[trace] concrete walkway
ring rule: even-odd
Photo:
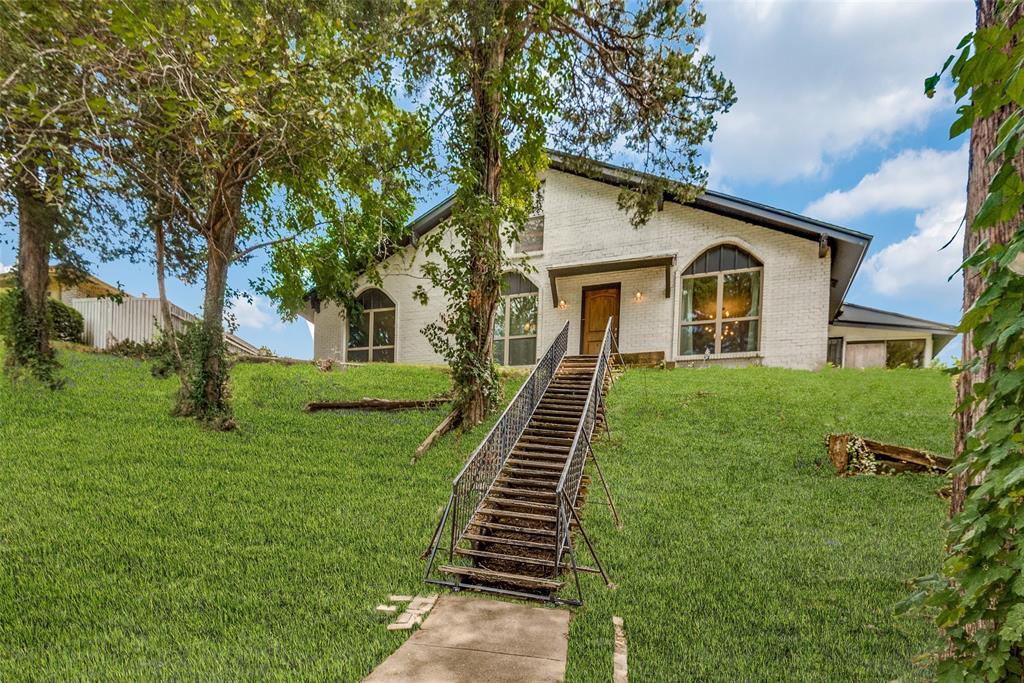
[[[364,680],[368,682],[397,681],[503,682],[536,681],[563,681],[565,672],[570,614],[567,610],[522,605],[460,596],[442,596],[418,631]]]

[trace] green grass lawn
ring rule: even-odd
[[[420,558],[458,470],[487,427],[447,438],[414,467],[409,455],[444,415],[444,410],[395,413],[302,413],[300,407],[310,399],[427,397],[448,388],[447,375],[424,367],[377,366],[324,374],[309,366],[240,365],[232,373],[232,391],[240,432],[216,433],[168,416],[176,381],[153,379],[142,363],[68,351],[61,354],[69,384],[62,392],[0,383],[0,679],[189,680],[286,678],[359,680],[408,636],[387,630],[373,608],[391,592],[424,592]],[[950,452],[952,391],[946,378],[932,371],[823,371],[717,370],[631,371],[614,386],[609,400],[612,437],[597,447],[626,526],[616,531],[605,507],[590,505],[585,520],[618,589],[608,592],[596,576],[584,579],[585,604],[572,623],[568,678],[575,681],[607,681],[611,675],[612,614],[625,617],[633,680],[886,680],[912,672],[911,658],[930,643],[927,622],[891,614],[908,578],[931,570],[939,557],[944,503],[934,495],[940,480],[926,476],[838,479],[822,461],[824,434],[841,429],[946,453]]]

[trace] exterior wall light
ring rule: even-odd
[[[643,295],[642,291],[638,290],[637,290],[634,295],[634,301],[638,303],[642,301],[643,299]]]
[[[558,308],[561,310],[565,310],[569,307],[567,303],[564,299],[560,299],[558,303]]]

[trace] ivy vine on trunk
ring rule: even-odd
[[[456,387],[456,407],[465,428],[478,424],[497,403],[497,384],[493,361],[493,327],[504,270],[530,267],[512,259],[510,248],[535,207],[535,196],[547,164],[547,144],[572,157],[585,172],[590,158],[606,158],[618,147],[639,158],[640,187],[623,188],[618,201],[635,227],[645,224],[668,189],[685,202],[700,193],[707,175],[699,162],[699,150],[713,135],[716,114],[726,111],[734,100],[734,88],[714,67],[713,57],[698,48],[704,17],[696,3],[688,0],[640,0],[626,9],[621,0],[490,0],[422,0],[410,6],[405,42],[407,75],[436,120],[445,179],[455,186],[454,208],[446,226],[426,236],[424,273],[435,293],[420,285],[415,294],[422,304],[431,296],[444,296],[447,312],[422,332],[451,366]]]
[[[963,265],[965,281],[965,310],[960,326],[966,342],[960,373],[958,434],[953,471],[957,483],[951,505],[946,557],[939,573],[916,580],[917,591],[900,606],[930,609],[947,642],[936,663],[939,681],[999,681],[1024,679],[1024,566],[1018,535],[1024,523],[1024,252],[1024,153],[1024,3],[978,0],[976,31],[966,36],[945,65],[954,80],[960,115],[951,128],[951,138],[972,131],[966,247],[971,252]],[[942,72],[926,81],[927,92],[934,93]]]

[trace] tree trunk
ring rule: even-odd
[[[165,229],[163,221],[158,218],[155,228],[155,240],[156,244],[155,265],[158,289],[158,294],[163,328],[173,355],[175,364],[179,376],[184,381],[184,368],[168,300],[166,294],[165,279],[166,275],[165,236]]]
[[[241,212],[242,186],[239,182],[235,188],[221,195],[221,201],[215,203],[212,215],[210,237],[208,241],[208,252],[202,326],[205,340],[204,353],[201,361],[204,375],[203,396],[207,406],[215,407],[221,413],[227,406],[224,394],[225,382],[224,353],[224,312],[228,270],[235,246]]]
[[[27,174],[22,174],[15,182],[15,194],[18,206],[19,228],[19,246],[17,264],[17,280],[21,293],[22,301],[20,309],[23,317],[19,322],[19,328],[13,356],[8,362],[23,365],[33,360],[49,359],[53,354],[49,342],[47,315],[47,293],[49,278],[49,263],[51,244],[56,229],[57,215],[56,208],[47,203],[36,180]]]
[[[484,39],[479,45],[476,57],[478,69],[472,81],[475,114],[474,147],[478,196],[491,205],[485,219],[475,221],[468,246],[471,269],[470,315],[471,339],[468,352],[486,372],[493,373],[493,323],[500,295],[502,255],[500,220],[503,129],[502,122],[502,101],[500,89],[492,86],[498,80],[505,61],[506,42],[503,36]],[[463,389],[461,422],[466,429],[482,422],[496,403],[495,383],[485,381],[479,372],[470,377],[471,384]]]
[[[229,412],[226,394],[227,372],[224,355],[224,326],[223,321],[228,270],[234,254],[242,213],[242,204],[245,182],[251,176],[242,171],[247,165],[246,160],[240,159],[228,164],[221,178],[208,210],[205,230],[207,257],[201,338],[194,349],[190,349],[190,366],[183,387],[183,400],[179,407],[179,411],[205,421],[219,421],[221,428],[231,429],[232,423],[226,420]]]
[[[1007,243],[1014,232],[1014,226],[1024,215],[1018,216],[1017,220],[1003,223],[981,230],[974,230],[972,223],[987,195],[989,185],[999,165],[987,163],[986,159],[995,146],[999,128],[1009,115],[1011,110],[1005,108],[981,120],[977,121],[971,131],[969,151],[970,155],[966,213],[967,225],[964,236],[963,253],[965,259],[973,253],[982,242]],[[958,412],[953,456],[959,458],[966,449],[966,441],[984,407],[983,404]],[[963,275],[964,284],[962,309],[965,314],[981,294],[985,284],[977,271],[965,269]],[[989,369],[984,363],[977,372],[964,371],[959,375],[957,387],[957,401],[958,405],[971,396],[973,384],[986,380]],[[994,25],[999,19],[997,13],[997,0],[976,0],[978,28]],[[966,495],[967,481],[962,474],[954,478],[950,503],[950,517],[963,510]],[[966,367],[976,357],[985,355],[983,350],[979,353],[974,349],[970,333],[962,335],[962,364]],[[1019,7],[1015,12],[1015,19],[1021,12]]]

